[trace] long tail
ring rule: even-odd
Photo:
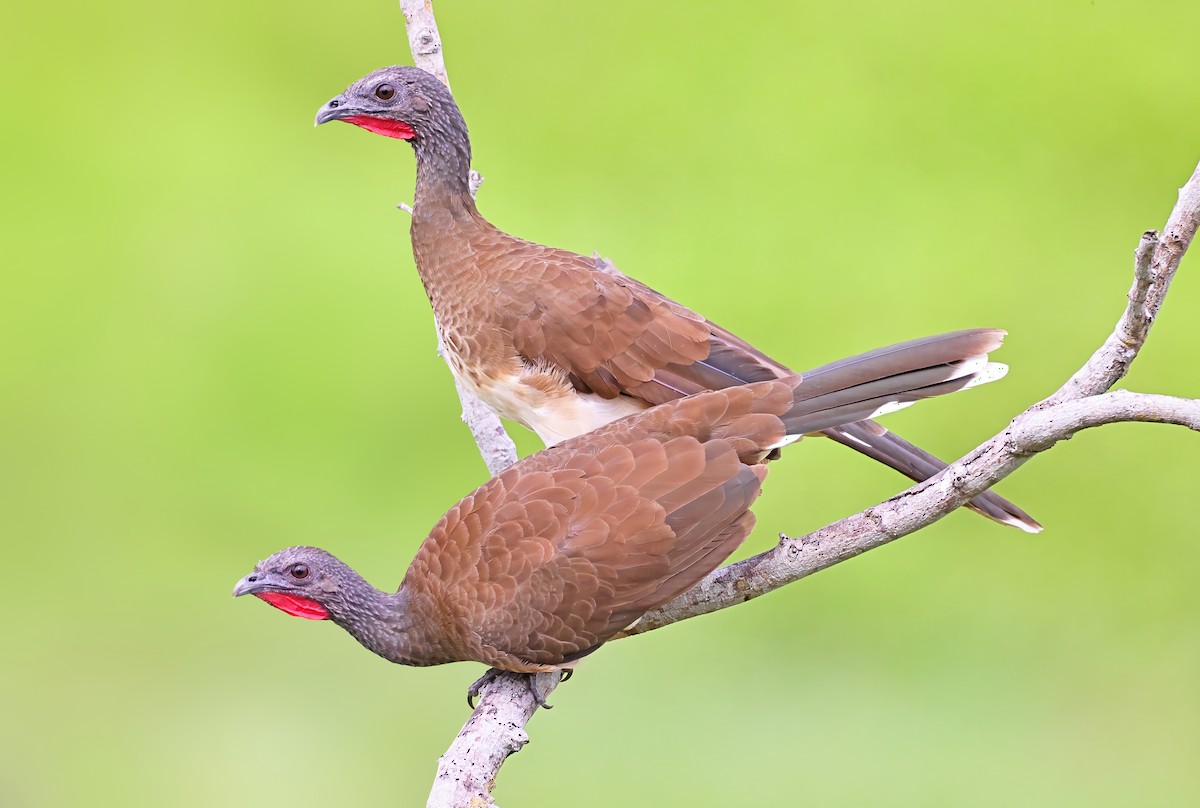
[[[892,468],[914,480],[920,482],[941,472],[947,464],[931,454],[912,444],[873,421],[866,421],[823,430],[821,434]],[[989,490],[971,500],[966,507],[999,523],[1015,527],[1029,533],[1036,533],[1042,531],[1042,525],[1015,504]]]
[[[866,419],[908,406],[921,399],[954,392],[1001,378],[1007,369],[1004,365],[987,361],[988,352],[999,347],[1006,332],[994,329],[977,329],[939,335],[899,344],[840,360],[802,374],[794,395],[795,403],[784,418],[789,437],[820,432],[921,482],[942,470],[947,464]],[[1020,509],[990,491],[972,500],[968,507],[996,521],[1030,532],[1040,532],[1042,526]]]

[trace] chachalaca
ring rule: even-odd
[[[411,233],[416,264],[443,336],[446,357],[454,375],[499,415],[525,425],[550,446],[642,409],[701,391],[790,376],[794,372],[735,335],[620,272],[602,260],[528,242],[501,232],[480,215],[467,187],[471,150],[466,124],[450,92],[433,76],[415,67],[395,66],[373,72],[321,107],[315,123],[342,120],[381,135],[410,141],[417,159],[417,174]],[[920,482],[943,470],[945,463],[869,420],[819,430],[823,434]],[[975,498],[968,507],[997,521],[1035,533],[1041,526],[1018,507],[990,492]]]
[[[772,453],[805,434],[837,427],[992,379],[997,368],[987,362],[987,352],[999,346],[1003,331],[984,329],[930,337],[842,360],[796,377],[747,384],[677,399],[561,442],[512,465],[452,507],[423,542],[395,594],[378,591],[346,564],[317,547],[292,547],[267,558],[235,586],[234,596],[253,594],[293,616],[334,621],[368,649],[393,662],[421,667],[471,659],[494,669],[530,673],[567,670],[648,611],[689,589],[730,555],[750,532],[755,520],[749,506],[757,499]],[[468,691],[472,697],[488,674]],[[533,692],[543,706],[545,693]]]

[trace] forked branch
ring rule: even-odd
[[[1161,236],[1152,230],[1143,235],[1135,253],[1134,279],[1126,307],[1110,337],[1057,392],[1018,415],[1008,427],[935,476],[873,507],[798,538],[782,536],[776,548],[715,571],[686,593],[647,614],[617,638],[645,632],[746,601],[930,525],[1003,479],[1031,458],[1081,430],[1112,423],[1135,421],[1175,424],[1200,432],[1200,400],[1108,390],[1125,375],[1145,342],[1181,260],[1200,225],[1200,165],[1185,186]],[[490,795],[502,763],[529,740],[523,728],[537,708],[522,675],[505,674],[487,684],[475,710],[441,759],[428,803],[429,808],[494,805]],[[495,414],[459,385],[464,417],[492,474],[516,461],[516,451]],[[431,0],[401,0],[415,64],[448,82]]]

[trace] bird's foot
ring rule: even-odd
[[[527,681],[529,690],[536,703],[541,707],[545,709],[552,709],[552,705],[547,703],[547,699],[549,695],[557,685],[558,681],[553,680],[550,675],[544,674],[529,674]],[[549,683],[545,683],[548,678]]]
[[[474,700],[479,697],[483,688],[501,674],[501,670],[490,668],[486,673],[470,685],[467,691],[467,702],[472,711],[475,707]]]
[[[548,696],[559,683],[564,682],[571,678],[574,670],[567,669],[559,672],[559,681],[546,684],[539,678],[545,674],[528,674],[526,680],[529,691],[537,705],[545,709],[552,709],[552,705],[547,703]],[[467,691],[467,702],[472,711],[475,707],[475,699],[481,696],[482,689],[504,672],[494,668],[488,670],[485,674],[470,685]]]

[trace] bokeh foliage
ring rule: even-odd
[[[0,805],[422,805],[436,759],[467,714],[461,695],[477,668],[402,669],[373,658],[331,626],[307,624],[227,593],[256,560],[287,544],[316,543],[337,552],[380,586],[395,586],[425,530],[484,474],[457,412],[395,202],[412,199],[409,148],[345,127],[310,128],[316,107],[370,68],[409,59],[396,3],[125,3],[9,6],[1,27],[3,284],[0,288],[0,520],[8,610],[0,653]],[[1160,226],[1199,156],[1195,2],[834,3],[439,1],[453,84],[472,128],[485,213],[515,234],[581,251],[601,250],[621,267],[800,367],[923,333],[988,324],[1010,329],[1004,383],[896,415],[889,425],[948,457],[969,448],[1054,387],[1098,345],[1120,311],[1139,232]],[[505,769],[497,798],[518,805],[1182,805],[1200,801],[1200,600],[1194,583],[1200,552],[1194,525],[1200,443],[1176,427],[1118,426],[1083,434],[1028,465],[1000,489],[1048,525],[1031,538],[964,514],[758,602],[604,649],[554,699],[562,708],[531,723],[533,743]],[[900,489],[899,478],[837,447],[810,442],[774,467],[746,553],[859,509]],[[1128,387],[1197,396],[1200,285],[1190,258]]]

